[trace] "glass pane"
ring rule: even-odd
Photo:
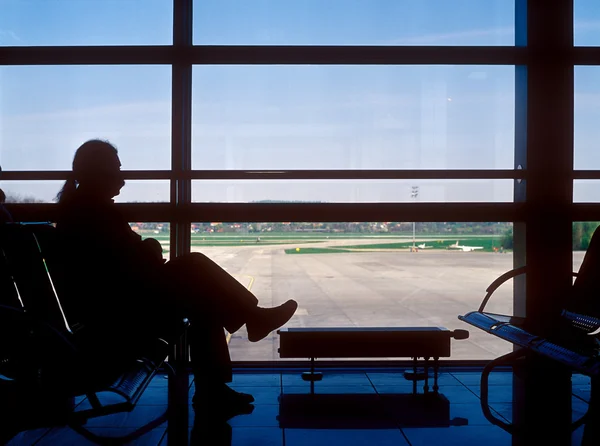
[[[596,203],[600,202],[600,180],[575,180],[573,186],[573,202],[578,203]]]
[[[412,222],[266,223],[231,223],[205,222],[192,224],[192,251],[203,252],[254,293],[262,306],[275,306],[291,298],[298,301],[299,309],[285,327],[386,326],[441,326],[451,329],[466,329],[470,331],[470,340],[453,342],[452,359],[492,359],[513,349],[510,344],[458,320],[457,316],[477,309],[490,283],[503,273],[513,268],[512,241],[512,223],[416,223],[413,230]],[[277,349],[279,342],[276,332],[259,343],[248,343],[245,326],[231,336],[229,343],[233,360],[279,360]],[[490,311],[512,315],[512,284],[508,282],[496,291],[486,308]]]
[[[173,1],[160,0],[79,0],[3,0],[1,4],[0,25],[0,46],[87,45],[151,45],[172,43]]]
[[[268,0],[196,0],[194,4],[194,41],[198,44],[234,45],[238,44],[257,45],[514,45],[514,20],[515,2],[511,0],[455,0],[450,2],[445,0],[351,0],[314,0],[292,1]]]
[[[127,202],[131,203],[140,202],[170,202],[170,180],[127,180],[123,189],[121,190],[119,195],[114,198],[115,202],[120,203]]]
[[[195,66],[193,74],[193,96],[192,161],[194,169],[439,169],[514,168],[514,66],[263,66]]]
[[[76,148],[87,140],[95,138],[107,139],[118,147],[124,170],[170,169],[171,119],[171,68],[166,66],[9,66],[0,68],[0,163],[4,170],[70,170]]]
[[[6,202],[27,203],[48,203],[55,202],[55,198],[64,183],[63,181],[1,181],[0,186],[7,196]],[[143,181],[144,180],[128,180],[125,186],[117,197],[115,197],[115,202],[168,202],[170,197],[170,188],[168,180]]]
[[[64,181],[0,181],[0,188],[6,193],[6,202],[11,203],[49,203],[54,202],[57,194],[61,189]]]
[[[594,233],[600,224],[598,221],[581,221],[577,222],[573,222],[572,226],[573,258],[573,271],[578,272],[581,266],[590,244],[590,242]]]
[[[333,202],[356,203],[379,202],[410,202],[414,201],[427,202],[512,202],[514,180],[311,180],[232,181],[210,181],[198,180],[192,182],[192,201],[197,202],[227,202],[231,203],[274,202]],[[419,192],[413,196],[415,186]]]
[[[584,253],[588,249],[590,241],[594,232],[600,224],[600,222],[590,221],[586,221],[582,222],[573,222],[573,248],[574,254],[578,253]],[[574,263],[574,271],[578,270],[581,264],[582,256],[577,256],[578,261]]]
[[[600,118],[600,110],[598,107],[598,100],[600,97],[600,67],[594,66],[576,66],[574,73],[574,165],[575,169],[600,169],[600,151],[597,150],[597,142],[600,136],[600,131],[598,125]]]
[[[165,222],[131,222],[130,227],[144,239],[152,238],[158,241],[162,248],[162,256],[166,261],[170,260],[170,224]],[[161,254],[157,250],[157,255]]]
[[[578,46],[600,46],[600,4],[595,0],[574,0],[574,44]]]

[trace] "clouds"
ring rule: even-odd
[[[501,44],[508,45],[513,45],[515,31],[513,26],[508,27],[496,27],[481,29],[474,29],[452,32],[424,34],[416,36],[408,36],[395,39],[384,43],[390,45],[497,45]]]
[[[8,29],[4,29],[0,28],[0,45],[4,45],[9,46],[19,44],[23,42],[23,40],[13,31]]]

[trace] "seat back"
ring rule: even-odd
[[[35,319],[47,323],[62,332],[70,333],[71,331],[48,269],[47,264],[35,231],[43,231],[49,242],[53,234],[54,228],[48,224],[36,229],[36,225],[27,225],[15,223],[0,224],[0,251],[3,255],[3,262],[2,267],[10,278],[18,302],[27,313]],[[9,290],[11,284],[7,282],[6,286]]]
[[[0,380],[10,380],[23,384],[30,389],[48,389],[57,388],[56,384],[72,378],[65,372],[77,357],[72,341],[71,331],[57,296],[35,233],[36,226],[38,230],[47,232],[49,237],[54,228],[46,224],[44,229],[39,225],[27,225],[16,223],[0,223],[0,282],[1,286],[0,323]]]

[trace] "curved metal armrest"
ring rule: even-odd
[[[491,296],[495,291],[498,288],[505,282],[519,275],[527,273],[527,266],[517,268],[513,269],[503,274],[496,279],[490,284],[486,290],[486,294],[478,310],[479,312],[483,312],[485,307]],[[579,273],[575,272],[571,272],[573,277],[577,277]]]
[[[524,274],[527,270],[527,265],[522,267],[516,268],[505,273],[500,276],[491,283],[486,290],[486,294],[478,310],[479,312],[483,312],[484,309],[491,296],[498,287],[508,280],[518,275]]]

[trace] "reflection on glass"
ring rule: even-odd
[[[171,119],[171,68],[166,66],[121,66],[9,66],[0,68],[0,158],[3,170],[70,170],[75,151],[85,141],[96,138],[106,139],[117,146],[124,169],[170,169]]]
[[[469,329],[457,316],[477,309],[490,283],[503,273],[512,269],[512,224],[491,222],[451,223],[419,222],[413,227],[412,222],[352,222],[322,223],[274,222],[252,223],[198,222],[191,225],[192,251],[201,252],[216,262],[252,291],[264,306],[278,305],[291,297],[299,302],[299,310],[286,327],[320,326],[443,326],[449,329]],[[491,359],[508,352],[512,346],[499,339],[493,339],[484,332],[471,330],[469,344],[462,343],[452,354],[452,359]],[[267,339],[255,344],[246,342],[245,327],[231,336],[229,345],[233,360],[277,360],[278,336],[274,333]],[[493,312],[512,314],[512,283],[507,283],[498,289],[486,308]]]
[[[271,202],[288,203],[360,203],[393,202],[413,202],[412,189],[416,183],[419,189],[418,202],[512,202],[514,180],[273,180],[269,181],[249,180],[197,180],[192,182],[192,201],[198,202],[261,203]]]
[[[0,46],[93,45],[152,45],[172,43],[173,3],[165,0],[145,0],[141,2],[137,0],[26,0],[4,0],[1,5],[2,11],[0,15]]]
[[[162,256],[166,261],[170,260],[170,224],[163,222],[130,222],[130,227],[144,239],[152,238],[158,241],[162,248]],[[161,255],[157,250],[156,256]]]
[[[260,66],[196,66],[193,72],[193,91],[192,164],[194,169],[472,169],[514,168],[514,66]]]
[[[254,45],[514,45],[514,21],[515,2],[511,0],[479,0],[475,2],[467,0],[423,0],[419,1],[405,0],[327,0],[325,8],[322,0],[285,1],[273,0],[195,0],[194,5],[194,39],[196,44],[237,45],[241,44]]]

